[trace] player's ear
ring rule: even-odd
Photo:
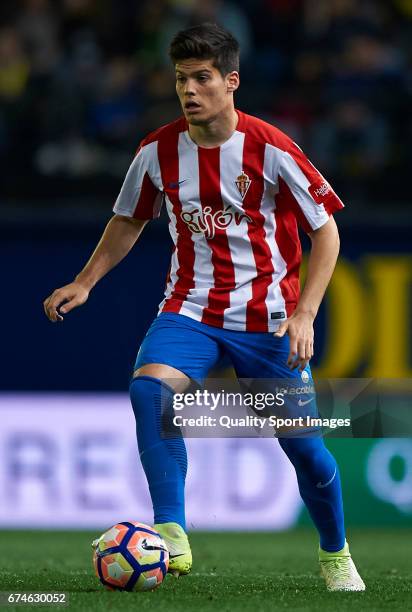
[[[228,74],[226,78],[227,86],[227,92],[232,92],[236,91],[239,86],[240,82],[239,74],[237,71],[233,71]]]

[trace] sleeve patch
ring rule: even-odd
[[[314,201],[319,205],[323,204],[328,198],[334,194],[333,190],[327,181],[323,180],[318,180],[313,183],[309,186],[308,190]]]

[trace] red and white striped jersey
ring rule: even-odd
[[[307,232],[325,225],[331,213],[342,208],[343,204],[327,182],[293,141],[278,129],[261,120],[238,111],[239,120],[237,128],[228,140],[218,148],[198,147],[189,135],[187,121],[182,118],[155,131],[143,141],[129,169],[114,208],[115,213],[140,219],[151,219],[159,216],[162,203],[166,204],[171,237],[174,245],[164,298],[158,311],[179,313],[213,326],[255,332],[275,331],[281,322],[293,312],[299,299],[299,270],[301,255],[298,224]]]

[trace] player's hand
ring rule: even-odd
[[[72,309],[85,303],[89,295],[89,290],[79,283],[75,281],[61,288],[57,289],[48,297],[44,300],[43,304],[46,316],[53,322],[63,321],[63,314],[68,314]]]
[[[301,373],[313,356],[314,348],[314,340],[313,317],[306,313],[294,313],[289,319],[281,324],[279,328],[274,334],[275,337],[282,337],[288,332],[290,343],[290,350],[287,361],[288,366],[291,370],[298,368]]]

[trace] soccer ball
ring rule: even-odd
[[[117,524],[112,527],[91,544],[94,549],[93,558],[93,563],[97,577],[105,587],[111,590],[142,591],[154,589],[161,584],[167,573],[169,561],[169,554],[164,540],[155,529],[142,523],[130,521],[125,521]]]

